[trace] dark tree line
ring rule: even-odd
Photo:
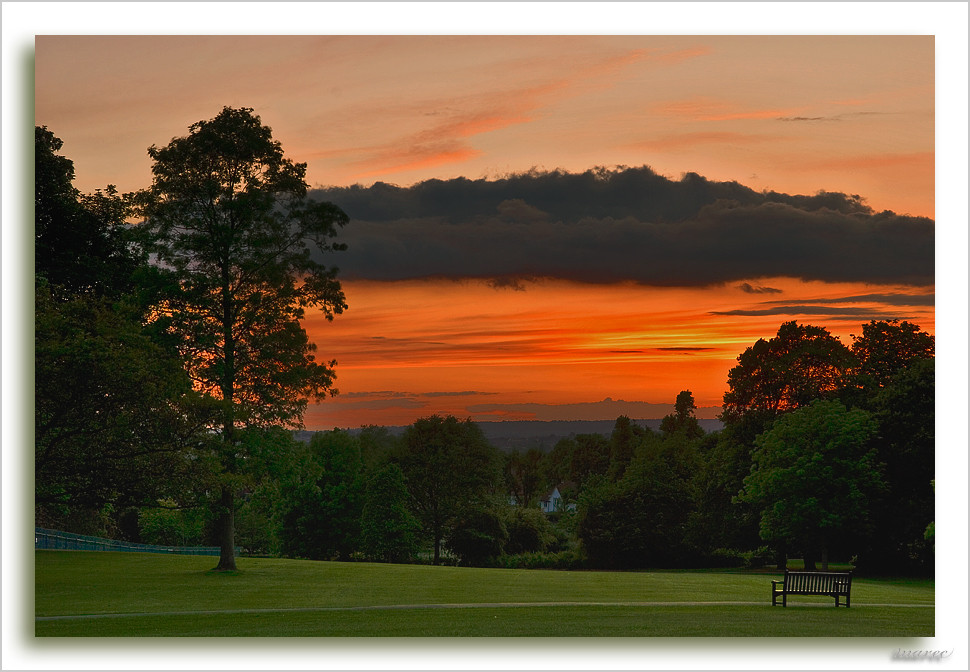
[[[234,568],[234,545],[253,553],[322,559],[576,567],[694,566],[801,556],[809,564],[851,558],[868,571],[933,572],[932,539],[926,530],[934,518],[934,340],[916,325],[903,321],[871,321],[848,347],[822,327],[785,322],[773,338],[759,340],[740,354],[728,377],[720,431],[705,435],[696,419],[693,395],[684,389],[656,432],[620,416],[610,436],[587,434],[561,439],[550,452],[500,453],[470,420],[434,416],[417,421],[399,438],[380,428],[316,433],[308,444],[293,438],[308,400],[333,392],[335,362],[319,362],[299,322],[310,309],[332,318],[346,307],[335,269],[319,262],[320,254],[342,250],[333,239],[348,219],[336,206],[306,199],[305,165],[291,163],[252,110],[226,108],[215,119],[191,125],[189,135],[152,149],[154,184],[139,194],[121,195],[110,185],[90,196],[76,191],[72,161],[58,154],[62,143],[48,128],[35,128],[36,206],[36,517],[39,525],[151,542],[220,544],[220,569]],[[555,488],[562,497],[558,510],[542,514],[538,505]]]

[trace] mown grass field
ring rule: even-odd
[[[717,571],[584,572],[488,569],[240,558],[238,573],[211,573],[214,557],[71,551],[36,551],[35,556],[35,635],[39,637],[220,636],[270,637],[291,636],[477,637],[703,636],[708,637],[928,637],[934,635],[934,583],[927,580],[853,579],[851,609],[835,608],[833,598],[791,597],[787,608],[770,606],[770,581],[776,574]]]

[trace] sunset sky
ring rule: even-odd
[[[324,358],[337,358],[339,397],[309,409],[306,423],[312,428],[406,422],[438,411],[465,417],[614,417],[671,403],[680,389],[690,388],[701,407],[718,405],[736,355],[789,319],[825,326],[847,343],[869,317],[907,317],[938,336],[938,562],[952,589],[939,596],[937,635],[926,647],[952,649],[966,634],[965,583],[967,484],[967,3],[944,3],[3,3],[3,542],[18,549],[29,531],[33,498],[29,452],[6,449],[31,443],[31,243],[29,222],[31,125],[46,125],[64,141],[63,153],[75,162],[78,188],[87,192],[112,183],[130,191],[150,185],[149,145],[161,146],[226,105],[254,107],[292,159],[308,162],[308,180],[314,188],[385,182],[406,188],[427,179],[493,178],[534,168],[579,173],[596,166],[645,165],[676,182],[684,172],[790,194],[837,191],[861,195],[873,209],[936,219],[936,281],[886,277],[878,245],[861,250],[874,280],[848,276],[857,264],[832,253],[808,281],[806,264],[771,263],[778,238],[742,272],[710,256],[733,240],[717,232],[718,219],[691,218],[692,232],[710,223],[712,238],[694,238],[704,254],[678,256],[687,244],[640,249],[643,222],[610,227],[602,245],[571,268],[556,266],[527,228],[556,232],[560,215],[520,195],[503,199],[476,220],[500,227],[526,254],[495,258],[495,239],[472,237],[490,256],[476,255],[467,238],[428,240],[410,233],[435,231],[435,223],[354,220],[344,233],[353,247],[339,260],[350,309],[330,324],[306,323]],[[777,669],[791,659],[806,667],[882,667],[892,646],[800,647],[793,658],[790,643],[746,649],[693,640],[688,647],[641,642],[524,647],[469,643],[417,648],[308,643],[226,648],[112,643],[97,650],[96,669],[132,669],[150,659],[173,668],[272,669],[285,659],[288,668],[412,664],[421,669],[460,669],[471,661],[497,669],[595,669],[619,661],[617,667],[719,668],[728,661],[743,669]],[[4,560],[4,663],[27,669],[67,669],[84,657],[74,648],[41,651],[29,642],[32,560]],[[383,271],[372,262],[404,249],[413,263]],[[594,245],[589,227],[575,231],[575,238]],[[957,647],[951,666],[966,665],[966,652]],[[546,275],[522,272],[531,258]],[[544,238],[561,255],[563,238]],[[450,216],[465,235],[474,225]],[[453,256],[425,254],[438,245]],[[514,34],[554,37],[468,37]],[[906,250],[898,237],[890,254]]]
[[[112,184],[126,192],[150,185],[149,144],[164,145],[195,121],[213,117],[224,105],[253,107],[292,159],[308,163],[307,178],[312,187],[370,186],[379,181],[405,188],[429,179],[487,181],[530,170],[580,173],[598,166],[645,166],[675,182],[690,171],[712,181],[735,181],[751,189],[810,195],[822,190],[858,195],[874,210],[934,218],[934,36],[444,36],[218,37],[178,36],[37,36],[35,119],[64,140],[63,153],[75,162],[77,187],[86,192]],[[682,389],[691,389],[704,417],[714,417],[737,354],[790,319],[827,327],[848,345],[866,320],[900,317],[935,332],[933,268],[915,281],[902,272],[845,274],[863,262],[845,255],[837,262],[807,259],[822,272],[763,262],[810,243],[794,239],[774,241],[738,270],[738,258],[765,238],[759,229],[741,250],[725,241],[699,264],[684,257],[717,237],[698,224],[688,243],[660,250],[636,236],[650,221],[611,237],[600,222],[592,244],[570,238],[576,228],[512,191],[498,205],[464,217],[492,218],[482,225],[455,218],[444,228],[422,224],[448,211],[445,202],[425,213],[429,220],[398,220],[392,255],[363,257],[385,236],[338,199],[352,219],[345,233],[351,251],[332,260],[343,269],[349,310],[331,323],[311,317],[305,323],[323,358],[336,358],[340,396],[309,408],[305,423],[310,429],[408,423],[435,412],[482,420],[661,417]],[[530,253],[538,270],[528,274],[504,264]],[[399,262],[416,267],[401,275],[386,275]],[[847,244],[838,234],[827,241],[831,252]],[[619,269],[608,278],[595,275],[601,267]]]

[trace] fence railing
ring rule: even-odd
[[[205,555],[220,556],[220,547],[157,545],[145,544],[115,540],[35,527],[35,549],[138,552],[177,554],[182,555]],[[239,555],[241,549],[237,546],[234,554]]]

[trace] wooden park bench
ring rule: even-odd
[[[847,608],[850,606],[851,572],[833,572],[791,571],[786,569],[783,581],[772,580],[772,605],[776,606],[779,594],[782,599],[782,605],[787,607],[787,595],[827,595],[835,598],[835,607],[840,606],[840,599],[844,597],[844,603]]]

